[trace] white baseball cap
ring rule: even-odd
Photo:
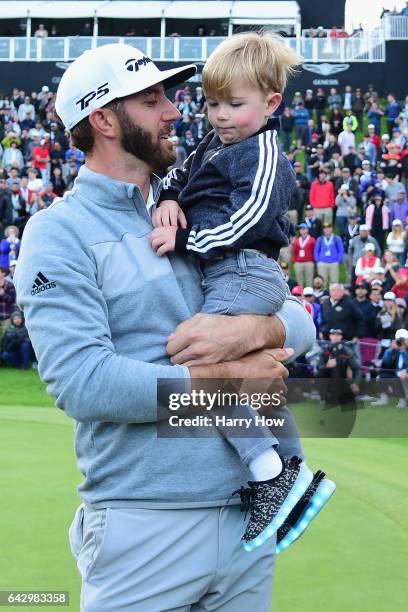
[[[314,292],[312,287],[305,287],[303,290],[303,296],[309,296],[314,295]]]
[[[375,247],[373,243],[367,243],[364,248],[365,251],[375,251]],[[360,228],[361,230],[361,225]]]
[[[395,301],[396,299],[396,294],[394,292],[390,291],[389,291],[385,293],[383,297],[384,297],[384,300],[390,300]]]
[[[408,332],[406,329],[402,328],[395,332],[395,339],[408,339]]]
[[[374,128],[375,130],[375,125],[371,123],[372,124],[368,124],[368,129],[372,129]]]
[[[370,161],[366,159],[362,161],[362,165],[370,165]]]
[[[196,73],[196,66],[193,64],[162,71],[147,57],[135,47],[119,43],[114,43],[86,51],[71,64],[62,76],[57,92],[55,107],[57,113],[67,129],[71,129],[95,109],[100,108],[117,98],[122,98],[142,91],[160,82],[167,89],[187,80]]]
[[[359,226],[359,230],[368,231],[369,231],[369,226],[366,224],[362,224]]]

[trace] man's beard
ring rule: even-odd
[[[160,139],[154,142],[151,134],[135,123],[133,120],[123,108],[118,108],[116,113],[122,133],[121,138],[121,145],[124,150],[140,160],[147,163],[154,171],[167,171],[168,167],[175,163],[177,156],[177,152],[172,148],[167,150],[163,150],[160,144]]]

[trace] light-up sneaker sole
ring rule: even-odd
[[[303,461],[300,467],[299,473],[290,492],[276,515],[266,528],[255,538],[249,542],[242,542],[244,549],[249,552],[262,545],[267,540],[273,536],[289,515],[292,510],[304,494],[312,481],[313,477],[313,473]]]
[[[279,554],[285,550],[296,540],[301,536],[316,516],[332,496],[336,488],[336,484],[332,481],[325,478],[319,485],[302,515],[300,517],[296,524],[280,542],[276,545],[276,553]]]

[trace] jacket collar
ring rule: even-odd
[[[257,136],[262,133],[271,130],[276,130],[279,134],[280,126],[280,120],[273,117],[268,118],[267,123],[263,126],[254,134],[251,137]],[[217,146],[228,147],[232,146],[235,144],[241,144],[239,143],[233,143],[226,145],[222,145],[221,141],[215,131],[216,130],[211,130],[207,136],[212,148],[217,145]]]
[[[113,178],[96,172],[83,165],[80,169],[71,193],[75,192],[96,204],[107,208],[119,210],[133,210],[141,205],[146,209],[146,203],[141,193],[139,188],[136,184],[119,181]],[[161,188],[162,183],[160,178],[152,173],[151,178],[151,184],[155,201],[157,201]]]

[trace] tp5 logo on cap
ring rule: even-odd
[[[88,93],[83,97],[75,103],[76,105],[80,104],[80,111],[84,110],[94,98],[98,99],[109,93],[110,90],[108,86],[108,82],[107,82],[99,86],[96,91],[92,91]]]

